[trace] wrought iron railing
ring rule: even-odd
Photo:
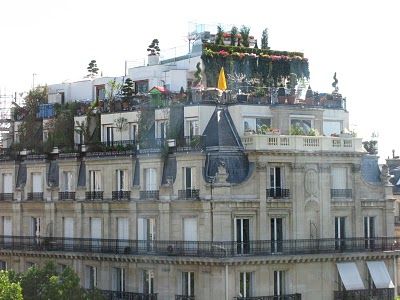
[[[178,190],[178,199],[199,199],[199,189],[186,189],[184,190]]]
[[[290,191],[289,189],[281,188],[271,188],[267,189],[267,198],[281,199],[285,198],[289,198],[290,196]]]
[[[250,241],[246,243],[245,248],[241,247],[241,243],[229,241],[218,242],[202,241],[197,242],[175,241],[165,241],[159,240],[149,241],[106,239],[74,238],[50,237],[6,236],[0,236],[0,248],[4,249],[30,251],[55,251],[78,252],[107,253],[133,255],[187,256],[198,257],[227,257],[285,255],[289,255],[335,253],[370,252],[395,251],[400,249],[400,238],[390,237],[368,238],[325,239],[295,240],[285,240],[280,242],[277,248],[277,241],[264,240]]]
[[[197,135],[199,136],[185,136],[183,140],[178,142],[180,143],[177,146],[177,151],[180,152],[196,151],[200,151],[204,149],[205,145],[205,136],[201,135]]]
[[[147,191],[140,191],[140,199],[159,199],[159,190],[149,190]]]
[[[13,193],[0,193],[0,201],[9,201],[13,200]]]
[[[297,293],[295,294],[278,295],[270,296],[261,296],[243,297],[236,297],[233,299],[238,300],[301,300],[301,294]]]
[[[31,192],[27,193],[27,200],[34,201],[43,201],[43,192]]]
[[[85,195],[86,200],[103,200],[103,193],[105,192],[101,191],[88,191],[90,192],[86,192]]]
[[[129,191],[112,191],[112,200],[118,200],[116,201],[126,200],[130,200],[130,196],[131,192]]]
[[[157,300],[157,293],[148,294],[146,293],[140,293],[121,291],[102,290],[98,290],[106,300]]]
[[[387,300],[393,300],[394,298],[394,289],[388,288],[384,288],[382,289],[372,289],[354,290],[338,291],[334,291],[334,300],[345,300],[349,299],[366,300],[372,299]]]
[[[59,192],[59,200],[75,200],[75,192]]]
[[[331,189],[331,198],[352,198],[352,189]]]

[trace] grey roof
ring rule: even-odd
[[[378,157],[374,155],[365,155],[362,157],[361,164],[361,174],[363,179],[368,182],[373,183],[377,183],[381,182],[380,175],[380,171],[378,163]]]
[[[168,184],[168,178],[171,178],[173,183],[174,182],[175,182],[177,170],[177,166],[176,157],[168,157],[164,162],[164,166],[163,171],[161,184],[163,185]]]
[[[236,129],[234,125],[229,112],[226,107],[217,107],[211,117],[209,122],[206,127],[204,131],[205,139],[205,143],[206,147],[228,147],[243,148],[242,144]]]
[[[22,163],[20,165],[19,163],[17,178],[16,183],[16,187],[21,187],[25,185],[26,184],[27,176],[27,171],[26,164]]]
[[[77,186],[80,187],[85,187],[86,185],[86,165],[84,161],[81,161],[79,169],[78,178],[78,182]]]
[[[133,186],[139,186],[140,184],[140,165],[139,158],[136,158],[136,161],[134,169],[133,180]]]
[[[47,176],[47,185],[51,187],[58,187],[59,183],[59,168],[58,163],[56,160],[52,160],[51,162],[50,160]]]
[[[253,169],[254,169],[249,162],[247,155],[243,151],[243,147],[240,138],[229,113],[229,112],[225,106],[218,106],[214,112],[204,132],[205,138],[206,154],[207,152],[203,176],[207,182],[212,182],[212,181],[216,174],[220,165],[224,165],[227,173],[228,173],[227,182],[233,184],[241,183],[248,179]]]

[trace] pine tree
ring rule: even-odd
[[[96,77],[97,73],[98,75],[99,67],[98,69],[96,60],[91,60],[87,68],[88,73],[87,77],[92,78]]]
[[[270,48],[268,46],[268,28],[265,28],[262,33],[261,42],[261,49],[266,49]]]

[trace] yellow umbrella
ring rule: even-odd
[[[227,85],[225,76],[224,69],[222,66],[221,68],[218,79],[218,84],[217,88],[223,91],[225,91],[227,89]]]

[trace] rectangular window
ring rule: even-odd
[[[340,134],[342,130],[341,121],[333,121],[324,120],[323,123],[323,134],[326,136],[336,135]]]
[[[129,222],[128,218],[117,218],[117,231],[118,247],[120,247],[120,251],[124,251],[125,247],[128,247],[129,245]]]
[[[157,185],[156,176],[156,169],[154,168],[148,168],[144,170],[145,176],[145,190],[148,191],[154,191],[158,189]]]
[[[153,242],[156,238],[156,226],[155,219],[153,218],[138,218],[138,239],[139,251],[147,252],[148,251],[153,251],[154,249],[154,244]]]
[[[12,233],[12,218],[7,216],[4,216],[3,219],[3,229],[4,241],[6,244],[12,242],[12,237],[10,236],[14,235]]]
[[[127,191],[128,189],[128,180],[127,178],[128,174],[127,170],[116,170],[116,187],[117,187],[116,191]]]
[[[98,252],[99,251],[101,247],[102,229],[102,222],[101,218],[90,218],[90,231],[92,242],[92,249],[94,252]]]
[[[344,167],[332,167],[331,171],[332,185],[332,189],[339,189],[339,190],[348,188],[347,187],[347,169]]]
[[[154,292],[154,272],[151,270],[144,270],[143,273],[143,293],[146,294],[153,294]]]
[[[194,272],[182,272],[182,295],[187,296],[194,296]]]
[[[237,253],[240,254],[244,254],[249,253],[250,247],[250,219],[246,218],[236,218],[235,221],[235,237],[237,245],[236,247],[237,249]]]
[[[274,253],[282,252],[283,244],[283,219],[281,218],[271,218],[271,251]]]
[[[70,217],[64,217],[64,237],[65,239],[64,246],[67,248],[73,249],[74,228],[74,218]]]
[[[269,195],[267,196],[274,198],[285,198],[289,196],[289,193],[287,189],[285,189],[284,184],[284,168],[280,167],[272,167],[269,169],[270,175],[270,182]]]
[[[274,296],[284,296],[286,292],[285,289],[285,271],[274,271]]]
[[[185,244],[185,248],[189,253],[193,252],[193,253],[197,251],[198,232],[197,231],[197,218],[184,218],[183,221],[183,231],[184,229],[183,239],[186,243]]]
[[[184,170],[184,187],[186,190],[190,190],[193,189],[193,168],[189,167],[185,167]]]
[[[135,123],[131,124],[130,125],[130,136],[132,141],[136,141],[137,137],[138,129],[138,125]]]
[[[35,193],[41,193],[43,192],[43,188],[42,173],[32,173],[32,192]]]
[[[365,247],[368,248],[372,248],[374,247],[375,229],[375,217],[371,216],[365,216],[364,219],[364,227]]]
[[[2,270],[6,271],[7,269],[7,265],[6,261],[4,261],[0,260],[0,270]]]
[[[101,171],[91,170],[89,172],[89,190],[92,192],[98,191],[102,191],[101,180]]]
[[[88,289],[93,289],[97,287],[97,271],[96,267],[90,266],[85,266],[85,288]]]
[[[302,131],[305,135],[309,133],[313,127],[313,120],[311,119],[300,119],[294,118],[290,120],[290,124],[293,129],[293,127],[295,128]]]
[[[187,119],[186,122],[186,132],[185,136],[190,137],[198,136],[200,134],[199,131],[199,121],[196,119]]]
[[[112,289],[113,291],[124,292],[125,290],[125,270],[122,268],[112,268]]]
[[[105,135],[106,134],[105,138],[107,145],[112,145],[112,144],[114,140],[114,128],[109,126],[110,127],[106,127],[106,131]]]
[[[162,121],[157,121],[156,132],[156,138],[161,139],[166,139],[167,137],[168,123],[169,122],[164,120]]]
[[[73,192],[72,175],[73,177],[72,172],[68,171],[69,172],[63,172],[63,186],[64,192]]]
[[[13,193],[12,176],[12,174],[8,174],[4,173],[6,174],[2,174],[2,180],[3,184],[2,191],[4,193]]]
[[[41,232],[41,219],[38,217],[32,217],[31,220],[30,232],[30,236],[35,237],[39,237]]]
[[[252,295],[252,273],[250,272],[241,272],[240,275],[239,284],[240,288],[239,293],[240,293],[240,297],[251,297]]]
[[[335,245],[336,249],[340,249],[344,247],[345,245],[345,241],[344,239],[346,238],[345,229],[346,218],[344,217],[335,217]]]

